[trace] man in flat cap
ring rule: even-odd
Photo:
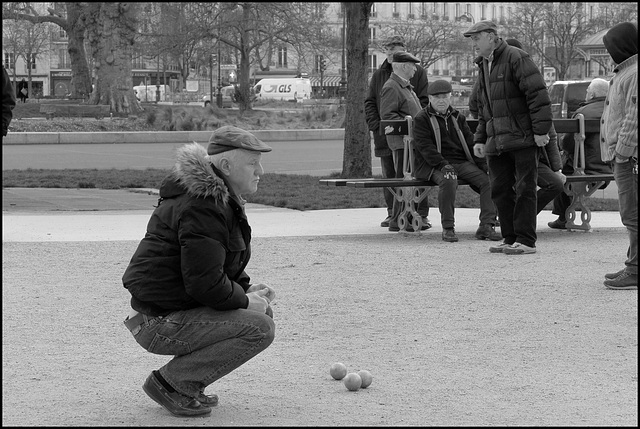
[[[274,290],[265,284],[253,283],[244,270],[251,256],[251,231],[244,209],[243,195],[256,192],[260,176],[264,172],[260,163],[262,153],[271,151],[270,147],[247,131],[231,126],[224,126],[213,132],[207,149],[195,142],[177,149],[177,160],[171,172],[160,185],[160,200],[148,223],[146,235],[139,244],[122,278],[124,287],[130,292],[132,309],[124,323],[139,344],[151,353],[174,356],[167,364],[149,374],[142,388],[150,398],[176,416],[191,417],[207,415],[218,402],[217,394],[205,395],[205,388],[265,350],[273,342],[275,331],[271,303],[275,296]]]
[[[475,239],[496,241],[501,240],[501,235],[495,231],[496,217],[496,209],[491,199],[489,179],[485,160],[473,155],[473,135],[464,116],[456,109],[451,106],[452,85],[446,80],[438,80],[430,84],[429,89],[430,104],[416,115],[414,122],[414,166],[413,173],[416,178],[430,180],[438,184],[439,188],[438,195],[439,210],[441,215],[442,239],[447,242],[455,242],[459,240],[455,232],[455,199],[459,178],[470,184],[473,189],[480,194],[480,223],[475,235]]]
[[[391,65],[393,56],[396,52],[406,52],[406,46],[404,38],[399,35],[392,35],[383,42],[382,46],[387,57],[379,68],[373,74],[369,84],[369,91],[365,101],[365,111],[367,123],[374,140],[374,155],[380,158],[382,174],[383,178],[391,178],[402,177],[402,169],[398,172],[394,163],[392,153],[387,141],[387,136],[380,129],[380,95],[383,85],[389,78],[393,70]],[[428,104],[428,80],[426,70],[420,65],[416,63],[416,72],[409,81],[420,101],[421,108]],[[388,228],[392,218],[394,197],[388,188],[382,188],[387,208],[387,216],[381,223],[381,227]],[[423,224],[429,227],[431,225],[428,218],[429,206],[427,196],[419,205],[418,211],[423,217]],[[398,230],[396,224],[393,230]]]
[[[475,61],[479,68],[478,85],[478,124],[474,137],[474,153],[479,157],[486,156],[491,184],[491,195],[498,212],[503,243],[489,247],[490,253],[503,253],[511,255],[531,254],[536,252],[537,183],[538,179],[538,165],[541,148],[549,142],[549,132],[552,126],[551,102],[542,74],[527,52],[509,45],[498,36],[497,26],[492,21],[484,20],[471,26],[464,36],[471,38],[479,56]]]
[[[380,119],[385,120],[404,120],[407,115],[413,118],[422,108],[420,100],[414,91],[410,81],[419,66],[420,60],[410,53],[402,51],[393,54],[391,64],[393,71],[389,78],[384,84],[380,93]],[[387,143],[391,151],[397,178],[402,178],[404,174],[404,135],[387,135]],[[398,217],[402,211],[401,203],[394,198],[392,213],[389,225],[389,231],[399,231]],[[421,218],[421,230],[429,229],[431,225],[424,208],[419,205],[417,210]],[[406,231],[413,232],[413,228],[410,226]],[[412,223],[412,219],[408,219],[409,225]],[[379,131],[384,133],[384,129]]]

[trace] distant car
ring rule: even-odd
[[[222,101],[222,108],[232,108],[233,103],[235,88],[232,86],[221,87]],[[206,95],[203,98],[204,106],[206,107],[211,104],[210,96]],[[217,94],[214,94],[214,103],[217,99]]]
[[[553,118],[562,119],[567,119],[571,118],[581,103],[585,101],[586,91],[591,81],[556,81],[549,87],[549,94],[551,101],[551,105]]]

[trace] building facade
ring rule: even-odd
[[[369,26],[369,66],[370,74],[382,64],[386,57],[380,45],[382,40],[397,25],[423,25],[425,19],[449,23],[462,32],[475,22],[486,19],[492,20],[500,26],[511,24],[518,4],[514,2],[496,3],[412,2],[375,2],[372,8]],[[135,52],[132,62],[133,85],[169,85],[173,91],[185,87],[187,93],[194,92],[208,94],[221,84],[226,85],[235,81],[237,70],[229,47],[221,46],[213,63],[213,57],[209,64],[190,64],[190,79],[183,83],[179,68],[158,55],[153,56],[139,50]],[[51,24],[49,47],[28,62],[11,50],[10,44],[6,43],[3,30],[3,62],[15,82],[31,77],[31,98],[48,97],[65,97],[70,93],[71,71],[65,31]],[[263,77],[303,75],[311,78],[315,96],[337,97],[341,84],[346,79],[344,40],[343,47],[333,52],[304,59],[295,57],[294,50],[283,46],[276,46],[269,72],[252,69],[250,78],[253,84]],[[474,55],[470,39],[464,39],[465,44],[457,54],[438,59],[426,67],[430,80],[446,79],[456,83],[473,84],[476,66],[472,63]],[[610,68],[608,55],[602,43],[605,30],[588,38],[578,46],[581,58],[572,65],[567,74],[568,79],[586,79],[606,75]],[[344,16],[340,2],[326,3],[325,17],[330,24],[328,30],[337,39],[341,39],[344,32]],[[584,10],[590,15],[608,13],[602,9],[604,3],[584,3]],[[59,9],[64,3],[37,3],[43,11],[48,8]],[[146,13],[158,7],[159,3],[148,2],[143,5]],[[555,73],[544,66],[545,77],[551,81]],[[153,25],[143,21],[141,25]]]

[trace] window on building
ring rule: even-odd
[[[448,3],[443,3],[443,19],[445,20],[449,20],[449,10]]]
[[[4,67],[7,69],[15,69],[15,54],[12,52],[5,52],[4,55]]]
[[[371,9],[371,18],[376,18],[377,16],[377,12],[376,3],[373,3]]]
[[[481,20],[486,20],[487,18],[487,5],[485,4],[481,4]]]
[[[495,20],[497,18],[496,13],[496,7],[494,3],[491,7],[492,7],[491,18],[493,20]]]
[[[27,56],[31,59],[27,62],[29,63],[29,68],[31,68],[31,70],[35,70],[36,68],[36,54],[31,54]]]
[[[399,11],[399,7],[397,2],[394,2],[393,5],[392,16],[393,18],[397,18],[400,16]]]
[[[462,15],[461,10],[461,5],[458,3],[456,3],[455,6],[455,16],[456,18]]]
[[[369,40],[371,41],[375,41],[376,39],[376,28],[374,27],[370,27],[369,30]]]
[[[421,14],[421,18],[425,18],[428,17],[428,10],[426,1],[421,3],[421,8],[420,12]]]
[[[58,35],[60,39],[65,39],[67,38],[67,34],[66,31],[61,28],[60,27]]]
[[[68,50],[65,48],[59,48],[57,52],[58,56],[58,68],[64,69],[68,69],[71,68],[69,54],[68,55]]]
[[[278,50],[278,61],[277,66],[283,68],[287,68],[288,66],[287,53],[287,48],[285,47],[279,47]]]
[[[471,4],[467,3],[465,6],[466,10],[464,11],[469,14],[472,14],[471,9]]]

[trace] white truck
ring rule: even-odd
[[[310,98],[312,91],[311,83],[309,78],[263,78],[254,86],[255,94],[258,100],[296,101],[300,103],[304,100]]]

